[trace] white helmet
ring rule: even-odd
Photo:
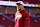
[[[20,4],[22,5],[25,4],[21,1],[19,1],[15,4]]]

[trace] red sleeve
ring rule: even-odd
[[[23,16],[24,20],[23,25],[24,23],[24,27],[29,27],[30,18],[28,13],[26,12],[28,11],[22,10],[21,12]]]

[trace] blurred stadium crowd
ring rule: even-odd
[[[11,27],[12,27],[16,24],[13,24],[16,22],[11,19],[15,19],[16,7],[17,6],[11,7],[13,6],[0,6],[0,23],[1,21],[0,25],[2,25],[6,27],[9,27],[11,24]],[[30,26],[34,27],[38,27],[39,26],[40,27],[39,24],[40,26],[40,8],[32,7],[26,7],[24,6],[26,11],[29,13],[30,17]],[[3,15],[2,16],[2,14],[3,14]]]
[[[37,4],[40,4],[40,0],[0,0],[1,1],[23,1],[25,3]]]

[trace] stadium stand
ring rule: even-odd
[[[40,21],[37,21],[35,18],[31,17],[30,18],[30,27],[40,27]]]
[[[3,25],[5,27],[14,27],[15,23],[16,22],[12,21],[9,17],[2,16],[4,15],[0,15],[1,20],[0,21],[0,26]],[[6,20],[1,19],[4,17],[5,19]]]

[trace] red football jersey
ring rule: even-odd
[[[30,19],[29,15],[25,10],[21,10],[23,11],[19,11],[21,12],[19,13],[15,16],[15,27],[29,27]]]

